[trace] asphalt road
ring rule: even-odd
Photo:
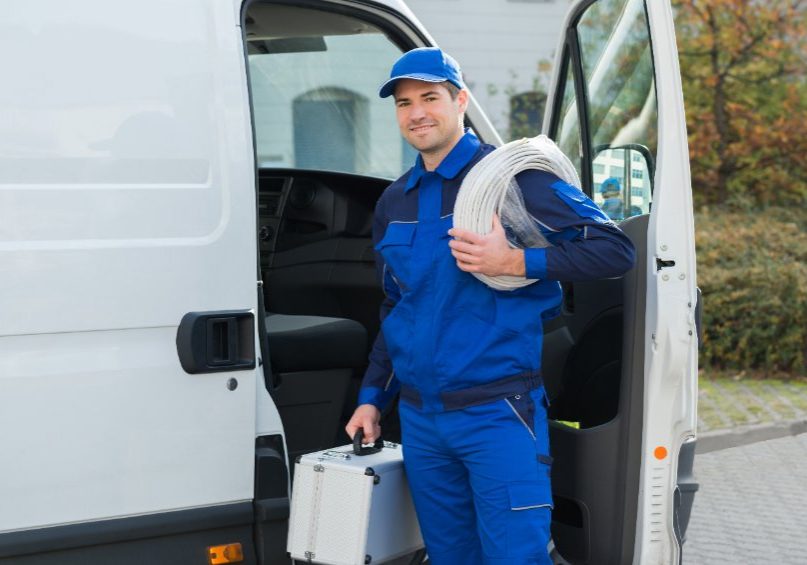
[[[695,461],[695,474],[701,487],[696,495],[683,556],[683,565],[750,565],[754,564],[807,565],[807,433],[697,455]]]

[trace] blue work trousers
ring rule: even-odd
[[[530,392],[460,409],[434,413],[424,412],[402,400],[400,404],[404,462],[420,526],[432,565],[552,565],[547,550],[550,534],[551,497],[549,448],[544,388],[540,387]]]

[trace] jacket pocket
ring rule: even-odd
[[[412,248],[417,227],[417,223],[405,223],[393,222],[388,225],[384,236],[375,248],[382,256],[392,276],[403,292],[411,288]]]

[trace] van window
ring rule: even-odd
[[[657,108],[650,38],[644,2],[640,0],[600,0],[585,13],[578,24],[577,30],[583,74],[587,88],[587,107],[590,141],[593,152],[593,176],[592,183],[594,200],[615,220],[649,212],[652,188],[652,172],[656,155],[657,139]]]
[[[381,30],[363,21],[346,16],[293,7],[255,4],[250,8],[245,22],[258,163],[260,168],[293,168],[334,171],[395,179],[412,165],[398,130],[392,100],[378,98],[378,88],[388,77],[389,69],[402,52]]]
[[[562,83],[559,118],[555,132],[558,145],[572,160],[581,176],[583,185],[591,188],[591,197],[612,220],[619,220],[650,212],[657,145],[657,106],[649,28],[643,0],[599,0],[587,9],[576,25],[574,42],[579,51],[583,83],[584,101],[576,101],[574,65],[569,46],[564,57],[565,77]],[[583,145],[589,148],[591,177],[583,164]],[[578,117],[578,109],[585,120],[588,135],[583,139]]]

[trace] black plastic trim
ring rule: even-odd
[[[246,370],[255,368],[256,360],[255,356],[254,317],[251,311],[238,310],[236,311],[221,311],[191,312],[184,315],[177,331],[176,344],[180,363],[185,371],[190,374]],[[222,351],[216,351],[219,345]]]
[[[591,134],[589,126],[588,99],[588,91],[583,69],[579,41],[575,23],[575,27],[569,30],[568,43],[571,55],[570,59],[574,81],[582,155],[581,165],[581,178],[582,188],[587,195],[593,198],[593,182],[592,163],[593,159],[591,145]]]
[[[561,59],[561,65],[558,71],[558,80],[554,93],[553,91],[552,111],[548,129],[549,137],[557,142],[557,136],[560,118],[560,111],[563,101],[563,95],[567,86],[567,79],[569,58],[568,45],[564,42]]]
[[[696,493],[699,489],[699,484],[696,480],[693,472],[697,443],[696,439],[682,444],[679,453],[677,475],[677,486],[674,499],[674,518],[673,522],[676,539],[681,549],[686,541],[686,534]],[[683,552],[681,550],[679,564],[683,558]]]
[[[133,540],[174,535],[191,532],[251,524],[253,520],[253,507],[250,501],[238,503],[130,517],[35,529],[0,534],[0,558],[10,557]]]
[[[288,533],[288,522],[290,514],[290,499],[288,491],[288,469],[283,437],[279,435],[268,435],[256,437],[255,454],[254,504],[255,520],[253,535],[258,561],[261,565],[289,565],[291,562],[286,553],[286,541]]]

